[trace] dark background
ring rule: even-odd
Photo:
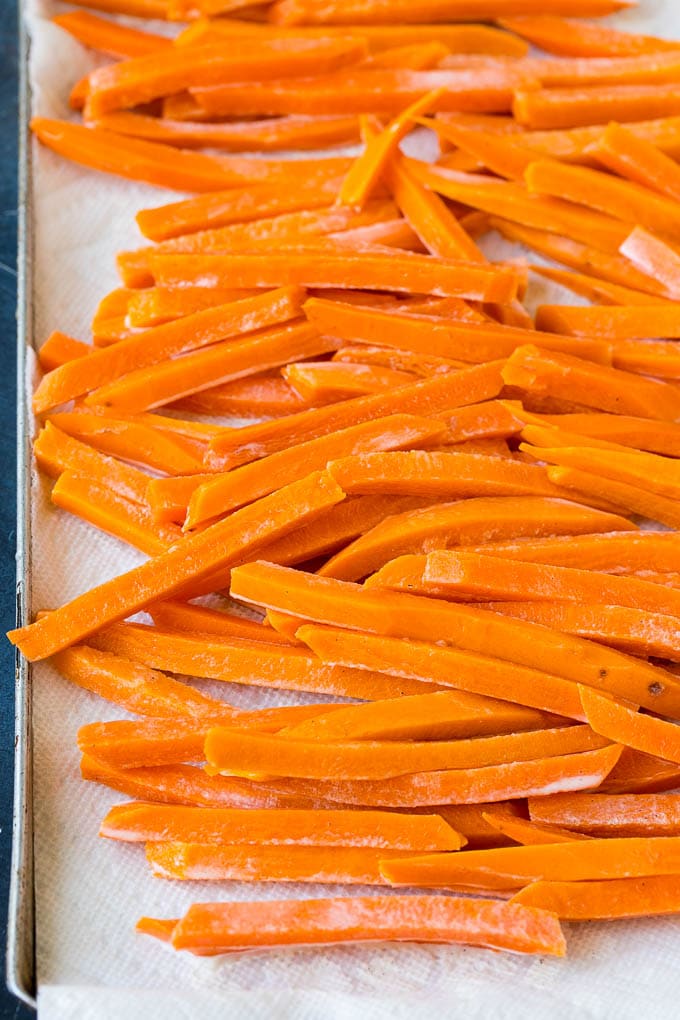
[[[15,433],[16,321],[17,136],[18,48],[16,0],[0,0],[0,603],[1,611],[0,630],[4,632],[14,626],[15,606],[15,528],[16,508]],[[10,864],[11,840],[14,724],[14,649],[0,636],[0,938],[3,978],[0,988],[0,1020],[25,1020],[33,1015],[6,991],[4,983],[4,950],[6,939],[7,898]]]

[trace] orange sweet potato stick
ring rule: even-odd
[[[425,70],[437,67],[443,59],[449,55],[449,49],[441,42],[433,40],[427,43],[416,43],[384,50],[377,54],[371,55],[361,62],[361,66],[374,68],[381,67],[399,67],[417,70]]]
[[[642,877],[580,882],[537,881],[530,884],[513,896],[511,902],[547,910],[565,920],[573,921],[598,920],[658,916],[677,913],[680,909],[680,880],[674,874]]]
[[[266,809],[243,811],[237,809],[176,806],[132,802],[114,806],[103,819],[99,832],[103,837],[130,842],[165,842],[274,846],[361,847],[378,849],[457,850],[461,845],[461,837],[437,815],[411,815],[377,811],[358,812],[334,809],[322,812],[300,809]]]
[[[630,838],[578,841],[566,843],[472,851],[459,855],[436,855],[386,863],[382,866],[383,873],[394,885],[415,884],[427,887],[466,886],[483,889],[516,889],[538,879],[574,881],[631,878],[676,874],[680,868],[678,860],[679,837],[641,839]]]
[[[533,45],[549,53],[564,56],[597,57],[627,56],[661,52],[677,48],[677,44],[664,39],[625,32],[600,24],[594,24],[572,18],[564,18],[549,14],[536,14],[504,17],[498,20],[501,26],[525,39]]]
[[[65,471],[97,481],[102,487],[114,489],[118,497],[125,499],[141,507],[146,507],[146,491],[151,477],[140,470],[99,452],[92,447],[67,435],[48,422],[40,431],[34,443],[33,451],[37,462],[42,471],[52,477],[58,477]]]
[[[77,359],[61,366],[43,378],[34,396],[34,410],[39,413],[100,387],[129,372],[158,363],[181,353],[185,353],[248,330],[256,330],[294,318],[299,311],[302,294],[297,288],[284,288],[199,312],[180,320],[155,327],[105,349],[94,351],[85,359]]]
[[[185,285],[193,281],[205,286],[266,287],[291,286],[361,288],[371,290],[406,291],[444,296],[464,297],[476,300],[505,302],[513,299],[518,291],[515,271],[501,267],[472,266],[453,260],[436,259],[419,253],[403,252],[386,254],[360,251],[353,253],[328,250],[320,260],[318,252],[303,250],[263,254],[253,253],[233,253],[222,255],[157,255],[150,258],[155,283],[165,286]]]
[[[579,499],[586,495],[590,498],[605,499],[613,499],[621,506],[625,506],[628,512],[637,514],[676,529],[680,528],[680,514],[677,500],[669,499],[636,486],[606,478],[602,478],[596,474],[570,467],[548,467],[548,476],[556,484],[579,494]]]
[[[234,300],[254,296],[251,292],[243,290],[216,289],[195,287],[182,290],[171,290],[149,286],[132,293],[127,308],[127,320],[133,328],[145,328],[162,324],[217,305],[222,305]],[[146,275],[140,261],[132,270],[133,279],[127,279],[133,285],[142,285],[150,281],[151,277]],[[129,264],[125,261],[124,273],[128,274]],[[126,258],[119,256],[119,268],[121,260]]]
[[[621,254],[628,259],[641,271],[650,276],[654,275],[666,289],[669,296],[677,300],[680,296],[680,255],[672,246],[640,226],[636,226],[620,247]]]
[[[532,795],[539,796],[558,789],[566,791],[592,788],[598,786],[611,769],[621,753],[621,747],[610,745],[601,749],[541,759],[475,768],[410,774],[382,780],[335,781],[331,782],[305,779],[270,780],[272,787],[283,792],[307,795],[313,791],[339,803],[366,806],[400,808],[429,807],[439,805],[476,804]]]
[[[395,671],[413,642],[439,642],[445,633],[447,645],[520,665],[615,693],[669,715],[661,703],[675,701],[672,678],[665,672],[609,649],[518,621],[510,621],[482,610],[396,592],[380,592],[357,585],[264,563],[253,563],[233,569],[231,591],[232,597],[296,617],[369,634],[349,636],[356,642],[371,642],[371,656],[377,655],[384,669],[389,650]],[[334,659],[333,644],[341,640],[338,632],[331,631],[324,660]],[[547,704],[530,705],[576,719],[582,716]],[[414,658],[422,655],[422,662],[437,661],[429,646],[414,650]],[[466,688],[473,692],[499,697],[497,691]],[[449,681],[457,672],[457,666],[447,669]],[[533,683],[521,686],[522,694],[528,694]],[[314,637],[314,650],[321,655],[320,642]],[[564,691],[574,698],[570,684]],[[306,631],[304,639],[309,642],[310,634]],[[363,667],[375,668],[364,661]]]
[[[160,766],[141,766],[137,768],[121,768],[85,753],[81,760],[81,775],[85,780],[102,784],[130,796],[160,803],[183,804],[207,807],[262,808],[278,808],[282,807],[323,809],[329,805],[317,798],[295,797],[269,790],[251,780],[208,775],[202,767],[180,764]]]
[[[523,845],[537,845],[572,842],[589,839],[589,836],[556,826],[543,825],[539,823],[521,818],[509,817],[502,813],[497,814],[492,810],[483,812],[483,817],[489,824],[514,842]]]
[[[596,528],[590,528],[580,534],[560,535],[555,532],[551,537],[519,537],[512,541],[493,540],[476,546],[476,552],[526,561],[620,574],[680,569],[680,536],[671,532],[622,530],[606,533],[595,533]],[[593,513],[596,522],[598,517]]]
[[[67,471],[60,476],[51,493],[51,500],[57,506],[87,521],[96,527],[134,546],[150,556],[158,555],[183,538],[181,530],[170,523],[157,523],[149,509],[120,495],[118,491],[102,484],[100,480]]]
[[[482,497],[392,515],[362,535],[331,558],[319,571],[321,575],[351,581],[367,576],[395,556],[424,552],[430,548],[446,548],[459,545],[472,545],[500,541],[502,537],[556,534],[576,535],[582,532],[599,532],[612,526],[628,529],[633,526],[623,519],[565,501],[530,496],[506,497]],[[519,548],[518,558],[522,558],[522,543],[516,543]],[[574,540],[571,536],[567,541],[568,546]],[[493,555],[507,555],[502,551]]]
[[[275,641],[270,643],[257,639],[162,630],[141,624],[117,624],[90,638],[93,647],[142,663],[152,668],[232,683],[278,689],[307,691],[363,700],[376,700],[426,692],[429,688],[422,682],[408,682],[393,676],[325,666],[304,648]]]
[[[676,793],[612,795],[598,794],[556,795],[552,797],[530,799],[529,806],[531,818],[548,825],[563,825],[594,836],[675,836],[680,834],[680,799]]]
[[[457,372],[419,381],[386,394],[377,394],[291,415],[286,420],[255,424],[236,431],[229,437],[222,435],[211,442],[208,457],[209,466],[218,469],[227,469],[272,454],[289,447],[355,424],[396,413],[419,414],[425,407],[432,416],[448,410],[496,397],[502,388],[500,362],[470,367]]]
[[[217,726],[206,735],[205,755],[210,767],[225,775],[260,774],[322,780],[329,783],[338,780],[381,780],[419,772],[477,768],[489,765],[532,760],[570,753],[577,753],[606,746],[606,740],[594,736],[588,727],[580,726],[450,741],[379,741],[371,740],[324,743],[255,735],[246,731]]]
[[[343,182],[339,197],[341,202],[352,207],[362,208],[386,170],[386,166],[402,140],[413,127],[416,118],[428,112],[438,101],[445,91],[442,87],[429,92],[399,113],[383,130],[368,140],[362,153],[353,164]]]
[[[226,381],[238,379],[267,367],[272,368],[301,358],[318,356],[337,348],[338,340],[321,336],[317,329],[304,321],[295,321],[287,325],[259,330],[254,334],[210,344],[204,349],[148,367],[133,370],[117,379],[92,391],[85,400],[86,405],[94,407],[110,407],[130,413],[163,406]],[[179,325],[186,320],[165,325]]]
[[[108,19],[102,18],[84,11],[71,11],[54,17],[51,20],[88,48],[94,49],[116,58],[127,58],[143,56],[159,52],[171,46],[173,42],[164,36],[124,26]]]
[[[298,75],[303,77],[311,73],[325,73],[357,62],[366,54],[366,45],[359,36],[325,40],[240,39],[237,53],[227,51],[223,45],[203,45],[196,47],[175,47],[163,54],[162,62],[153,55],[141,56],[96,69],[89,76],[88,105],[91,116],[96,117],[114,110],[142,105],[160,97],[180,92],[185,88],[221,85],[227,82],[241,82]]]
[[[598,140],[588,151],[608,169],[622,177],[676,200],[680,199],[680,171],[675,161],[655,146],[633,134],[618,124],[612,123]]]
[[[211,725],[209,720],[176,719],[147,719],[142,722],[126,720],[104,723],[92,723],[81,727],[78,732],[78,747],[84,754],[93,756],[117,768],[155,767],[190,762],[204,761],[203,744]]]
[[[529,419],[528,412],[523,411],[526,420],[542,425],[556,425],[572,434],[576,434],[584,438],[580,445],[599,445],[603,442],[613,443],[674,457],[680,456],[680,426],[672,423],[653,422],[648,419],[612,414],[570,414],[554,416],[548,415],[534,415]],[[556,431],[556,438],[561,434]]]
[[[64,363],[89,354],[91,350],[89,345],[58,331],[53,331],[39,350],[38,357],[40,365],[44,372],[48,372]]]
[[[167,16],[168,0],[78,0],[78,5],[108,13],[129,15],[134,17],[166,20]]]
[[[147,844],[146,857],[156,878],[210,881],[312,882],[317,884],[360,885],[386,885],[380,873],[380,862],[398,855],[399,851],[358,846],[319,847],[315,846],[223,845],[196,843],[154,841]],[[364,812],[351,812],[355,816]]]
[[[352,342],[377,343],[422,354],[453,358],[466,362],[492,361],[506,356],[528,343],[539,345],[544,349],[557,350],[607,364],[611,357],[608,345],[604,342],[586,342],[493,323],[454,322],[425,315],[396,313],[392,310],[372,309],[319,298],[310,298],[305,302],[304,309],[307,318],[323,332]]]
[[[154,478],[149,481],[146,491],[146,501],[152,512],[154,520],[160,523],[175,522],[183,525],[185,518],[189,499],[198,486],[204,481],[208,481],[213,477],[212,473],[198,473],[186,476],[177,476],[165,478]]]
[[[332,357],[333,362],[345,362],[353,364],[370,364],[410,373],[420,379],[435,375],[446,373],[465,367],[465,363],[453,359],[424,355],[419,355],[412,352],[368,345],[343,346]]]
[[[342,501],[344,493],[325,473],[318,473],[232,515],[228,519],[189,538],[159,556],[120,576],[98,586],[35,623],[11,632],[11,640],[19,646],[27,658],[43,658],[63,649],[105,626],[163,598],[171,597],[189,582],[194,582],[251,555],[268,540],[291,531],[330,506]]]
[[[594,304],[611,306],[625,305],[636,306],[641,305],[664,304],[670,299],[654,296],[648,293],[581,273],[546,266],[532,265],[531,268],[533,272],[562,286],[581,296],[585,297]]]
[[[173,407],[178,410],[185,410],[194,413],[244,419],[267,419],[284,417],[310,408],[310,404],[305,400],[275,370],[265,372],[224,383],[174,402]]]
[[[394,415],[389,417],[366,422],[299,445],[220,475],[199,487],[191,496],[185,527],[189,529],[238,507],[325,466],[337,456],[348,456],[375,450],[388,450],[430,444],[444,437],[446,430],[445,424],[436,420],[406,415]]]
[[[536,311],[536,324],[538,329],[573,336],[605,337],[613,341],[652,337],[678,338],[680,334],[680,319],[674,303],[668,302],[664,304],[634,305],[624,305],[608,308],[560,305],[542,305]]]
[[[352,942],[427,941],[476,945],[519,952],[563,956],[566,950],[559,923],[553,915],[532,908],[498,902],[421,895],[401,897],[374,896],[337,899],[268,901],[263,903],[195,904],[172,930],[172,946],[197,953],[282,945],[325,945]]]
[[[600,17],[631,6],[628,0],[552,0],[542,4],[534,0],[419,0],[415,3],[405,0],[354,0],[342,3],[323,0],[277,0],[268,13],[268,20],[281,25],[316,24],[389,24],[394,21],[407,23],[421,21],[443,22],[499,19],[520,14],[533,14],[544,12],[556,15],[564,14],[576,17]]]
[[[612,120],[624,122],[673,117],[680,111],[680,89],[676,83],[658,84],[622,84],[580,88],[574,87],[537,90],[517,90],[513,107],[514,117],[521,125],[531,129],[565,129],[604,124]]]
[[[619,743],[645,753],[651,753],[664,760],[680,764],[680,744],[676,727],[671,723],[646,715],[640,715],[626,705],[601,695],[589,689],[578,687],[584,711],[591,725],[597,732],[608,735]]]
[[[167,601],[149,607],[149,612],[157,628],[166,631],[177,631],[194,634],[198,633],[228,638],[234,637],[271,643],[291,644],[291,643],[271,627],[251,618],[190,603]]]
[[[629,576],[619,576],[569,567],[510,560],[463,550],[441,550],[426,555],[422,579],[425,592],[436,593],[455,599],[470,596],[485,601],[523,601],[527,600],[588,603],[625,606],[678,617],[680,610],[680,591]]]
[[[680,359],[678,355],[678,349],[674,341],[622,340],[614,343],[613,366],[636,374],[653,376],[665,381],[680,379]]]
[[[600,792],[610,794],[659,792],[678,789],[680,774],[678,766],[628,748],[624,748],[619,762],[608,778],[602,784]]]
[[[525,346],[516,350],[509,358],[501,373],[507,385],[518,387],[530,393],[544,394],[578,403],[595,409],[665,421],[675,421],[680,417],[676,389],[670,384],[637,376],[625,371],[593,363],[559,352],[544,352],[533,346]]]
[[[445,740],[475,737],[540,728],[550,725],[550,715],[497,700],[455,691],[443,691],[438,693],[421,695],[344,707],[281,730],[280,735],[298,740],[327,742],[331,741],[386,740]]]
[[[320,406],[327,403],[378,392],[384,392],[416,380],[412,374],[369,364],[330,362],[305,362],[287,366],[283,371],[284,377],[310,406]]]

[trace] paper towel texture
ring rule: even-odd
[[[296,1020],[330,1020],[437,1017],[498,1018],[624,1018],[645,1015],[648,1020],[677,1017],[680,994],[680,921],[667,919],[570,927],[568,931],[569,957],[564,961],[528,959],[457,947],[391,946],[280,953],[240,959],[210,960],[181,955],[133,931],[139,915],[177,917],[194,901],[336,894],[335,888],[175,883],[151,878],[140,847],[110,843],[97,837],[99,822],[110,805],[123,799],[120,795],[80,780],[75,735],[83,723],[116,717],[116,709],[63,681],[49,665],[40,663],[34,669],[35,802],[38,972],[40,1015],[45,1020],[162,1020],[292,1018]],[[98,300],[117,283],[113,259],[118,250],[141,244],[133,213],[178,196],[79,168],[35,146],[33,192],[35,342],[38,346],[54,327],[85,339]],[[49,504],[49,482],[36,476],[33,482],[33,610],[53,607],[140,562],[140,555]],[[48,21],[58,5],[28,0],[34,114],[67,118],[69,86],[95,65],[95,58]],[[680,37],[680,4],[675,0],[641,0],[641,8],[615,20],[632,30]],[[223,696],[236,705],[292,703],[296,696],[222,686]],[[542,301],[563,293],[542,283],[533,284]]]

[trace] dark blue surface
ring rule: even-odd
[[[15,607],[15,508],[16,494],[15,471],[15,350],[17,183],[17,98],[18,40],[15,0],[0,0],[0,351],[0,588],[2,612],[2,633],[14,625]],[[0,635],[0,941],[4,958],[11,842],[14,721],[14,655],[9,643]],[[22,1006],[5,990],[3,980],[0,992],[0,1018],[27,1018],[34,1015]]]

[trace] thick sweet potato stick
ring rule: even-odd
[[[612,123],[601,137],[588,150],[602,164],[608,169],[622,177],[676,200],[680,200],[680,171],[675,161],[654,145],[636,136],[620,125]]]
[[[437,805],[476,804],[532,795],[539,796],[549,792],[591,789],[599,785],[618,759],[622,749],[614,744],[600,749],[535,760],[475,768],[410,774],[390,779],[324,782],[318,780],[292,779],[270,780],[271,787],[282,792],[308,795],[313,791],[339,803],[356,805],[398,808],[429,807]]]
[[[407,860],[386,862],[380,870],[394,885],[411,884],[434,888],[446,886],[501,890],[516,889],[538,879],[574,881],[631,878],[664,875],[677,875],[680,871],[680,837],[642,839],[630,838],[578,841],[566,843],[472,851],[459,855],[435,855]]]
[[[172,45],[172,40],[160,35],[124,26],[111,20],[102,18],[84,11],[71,11],[53,17],[52,21],[85,46],[116,58],[127,58],[144,56],[166,50]]]
[[[272,454],[296,444],[360,423],[396,413],[437,415],[442,412],[496,397],[502,388],[501,362],[494,362],[479,366],[473,366],[457,372],[419,381],[386,394],[378,394],[342,402],[328,407],[301,412],[281,421],[260,423],[234,431],[229,437],[222,435],[211,442],[208,457],[209,466],[218,469],[227,469]]]
[[[476,363],[495,360],[507,356],[518,348],[530,343],[600,362],[604,364],[610,363],[610,348],[606,342],[591,342],[492,323],[455,322],[420,314],[401,314],[377,308],[370,309],[321,298],[311,298],[303,305],[306,316],[320,331],[349,341],[383,345],[420,354],[454,358],[461,361]]]
[[[151,603],[172,596],[188,583],[196,581],[251,555],[268,540],[291,531],[330,506],[342,501],[345,493],[324,473],[318,473],[234,514],[229,518],[186,539],[170,550],[130,571],[98,586],[35,623],[11,632],[11,639],[29,659],[43,658],[63,649],[100,629],[107,624],[123,618]]]
[[[612,414],[594,414],[531,415],[526,411],[522,411],[526,421],[541,425],[555,425],[569,433],[584,437],[581,445],[599,445],[603,442],[616,444],[672,457],[680,457],[680,426],[672,423],[655,422],[648,419]],[[512,404],[513,413],[519,413]],[[557,438],[561,432],[555,432]]]
[[[268,901],[264,903],[194,904],[173,929],[171,942],[174,947],[195,953],[229,951],[234,948],[243,950],[254,947],[327,945],[357,942],[380,942],[399,941],[459,943],[526,953],[563,956],[566,950],[559,923],[554,916],[544,911],[495,901],[420,895],[399,897],[376,896],[329,899]],[[153,922],[145,921],[146,929]]]
[[[566,129],[605,124],[611,120],[623,122],[668,118],[676,116],[680,111],[680,88],[677,83],[630,84],[604,85],[596,87],[574,87],[537,90],[517,90],[513,107],[514,117],[521,125],[531,129]]]
[[[597,57],[627,56],[661,52],[678,48],[677,44],[665,39],[619,31],[606,25],[592,23],[572,18],[564,18],[549,14],[536,13],[531,15],[509,16],[498,19],[501,26],[529,41],[533,45],[549,53],[564,56]]]
[[[157,60],[154,55],[141,56],[96,69],[89,75],[88,106],[91,116],[96,117],[114,110],[142,105],[160,97],[177,93],[187,88],[221,85],[227,82],[237,82],[324,73],[358,62],[366,53],[366,45],[359,36],[324,40],[244,38],[240,40],[237,51],[228,50],[222,45],[203,45],[196,47],[175,47],[163,54],[163,60]]]
[[[507,497],[473,499],[392,515],[362,535],[331,558],[319,571],[321,575],[351,581],[363,578],[394,557],[410,553],[422,553],[434,548],[497,542],[504,536],[511,537],[551,534],[573,535],[609,529],[611,523],[617,528],[628,529],[633,526],[623,519],[565,501],[529,496]]]
[[[53,331],[41,347],[38,353],[38,358],[40,365],[44,372],[48,372],[64,363],[89,354],[91,350],[90,344],[86,344],[59,331]]]
[[[166,20],[168,15],[168,7],[167,0],[79,0],[78,5],[108,13],[129,15],[134,17]]]
[[[627,706],[597,693],[587,688],[579,687],[582,704],[588,721],[595,730],[626,746],[645,753],[651,753],[664,760],[680,765],[680,738],[677,728],[674,724],[646,715],[641,715]]]
[[[680,255],[676,249],[662,239],[637,225],[619,248],[621,254],[628,259],[640,270],[647,275],[656,277],[665,288],[670,297],[677,300],[680,296]]]
[[[199,312],[183,319],[150,329],[104,349],[94,351],[86,358],[69,362],[44,377],[34,395],[34,410],[39,413],[96,389],[128,373],[247,331],[253,331],[294,318],[299,312],[302,295],[298,288],[284,288]]]
[[[678,501],[647,491],[646,487],[642,488],[571,467],[548,467],[548,476],[555,484],[579,494],[579,498],[611,499],[628,511],[658,522],[675,529],[680,529],[680,508]]]
[[[533,272],[585,298],[595,304],[608,306],[627,305],[637,306],[641,305],[664,304],[670,299],[654,296],[648,293],[581,273],[574,272],[553,267],[531,265]]]
[[[135,842],[163,842],[275,846],[350,847],[364,847],[377,849],[456,850],[461,846],[461,837],[437,815],[411,815],[386,812],[360,812],[332,809],[322,813],[311,810],[290,809],[276,810],[266,809],[243,811],[238,809],[171,806],[133,802],[115,806],[109,810],[100,827],[100,835],[112,839]]]
[[[586,794],[568,795],[562,794],[544,798],[532,798],[529,803],[531,819],[547,825],[566,826],[593,836],[675,836],[680,834],[680,796],[674,793],[656,794],[609,795],[601,794],[592,795]]]
[[[264,419],[279,418],[309,409],[312,405],[301,397],[285,379],[275,370],[230,381],[181,399],[173,404],[174,409],[189,411],[193,413],[245,419]]]
[[[126,720],[104,723],[92,723],[81,727],[78,731],[78,747],[84,754],[95,757],[116,768],[137,768],[143,766],[151,767],[204,761],[203,744],[211,723],[208,719],[147,719],[142,722]]]
[[[344,364],[332,361],[326,362],[293,363],[282,370],[285,378],[309,405],[318,406],[337,401],[389,390],[416,380],[411,373],[397,371],[368,364]]]
[[[277,0],[268,14],[268,20],[281,25],[316,24],[389,24],[394,21],[407,23],[421,21],[445,22],[496,19],[522,14],[546,13],[576,17],[599,17],[630,7],[629,0],[549,0],[545,3],[539,3],[535,0],[417,0],[416,4],[408,0],[351,0],[344,2],[322,0]]]
[[[680,569],[680,535],[667,531],[635,530],[596,533],[594,528],[567,536],[558,534],[548,537],[520,537],[512,541],[491,540],[483,545],[479,542],[474,551],[479,553],[519,560],[618,574],[640,574]]]
[[[296,446],[223,474],[200,486],[191,496],[185,527],[189,529],[232,510],[326,466],[328,462],[339,456],[351,456],[359,453],[432,444],[443,438],[446,432],[445,423],[436,420],[406,415],[395,415],[366,422]]]
[[[656,337],[680,338],[680,319],[674,303],[668,302],[663,304],[635,305],[625,305],[607,308],[553,304],[540,306],[537,310],[536,317],[537,328],[576,337],[601,337],[617,341],[637,338]],[[619,347],[614,346],[614,358]]]
[[[508,620],[480,609],[448,604],[442,601],[395,592],[380,592],[353,584],[263,563],[253,563],[233,569],[231,593],[234,598],[304,619],[351,630],[348,636],[358,648],[370,643],[370,653],[382,666],[395,672],[410,648],[414,648],[413,658],[427,668],[429,659],[437,666],[440,648],[414,647],[413,642],[440,642],[443,636],[453,648],[520,665],[614,693],[671,716],[680,709],[674,690],[674,680],[668,673],[620,653],[523,622]],[[536,707],[574,718],[583,718],[574,705],[572,685],[559,685],[572,704],[568,712],[554,705],[532,703],[530,707]],[[334,659],[333,645],[343,646],[343,632],[331,630],[323,660]],[[465,687],[472,692],[500,697],[497,691]],[[533,682],[519,685],[523,695],[529,695]],[[449,680],[456,676],[457,666],[445,667]],[[314,649],[320,654],[321,643],[314,636]],[[480,668],[469,671],[480,679]],[[312,636],[308,630],[303,636],[307,642]],[[377,668],[366,661],[363,668]]]
[[[234,637],[270,643],[291,644],[271,627],[251,618],[190,603],[167,601],[149,607],[148,611],[158,629],[166,631],[178,631],[185,633],[212,635],[229,638]]]
[[[533,882],[512,897],[511,902],[549,911],[562,919],[570,921],[605,920],[666,915],[680,912],[680,879],[674,875],[660,875],[641,878],[629,878],[579,882],[541,881]]]
[[[600,792],[609,794],[642,793],[676,790],[680,784],[680,770],[678,766],[648,755],[624,747],[619,761],[600,788]]]

